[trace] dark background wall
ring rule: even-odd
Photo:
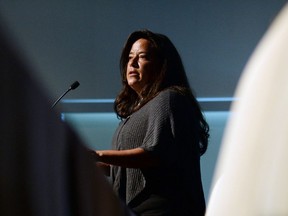
[[[76,79],[81,83],[81,87],[65,98],[114,98],[120,88],[118,64],[120,53],[125,40],[132,31],[144,28],[168,35],[179,50],[186,68],[190,82],[198,97],[232,97],[239,77],[250,55],[265,31],[286,1],[282,0],[185,0],[181,1],[165,0],[148,0],[144,1],[126,0],[110,0],[106,1],[94,0],[79,1],[57,0],[24,0],[0,0],[0,14],[23,51],[27,59],[37,72],[37,76],[42,80],[44,86],[51,92],[52,98],[56,98],[61,93]]]
[[[164,0],[148,0],[144,1],[128,0],[89,0],[83,1],[69,0],[0,0],[0,10],[1,24],[5,24],[13,41],[20,47],[23,54],[38,78],[51,97],[51,105],[70,85],[75,79],[82,83],[78,89],[66,95],[65,99],[111,99],[108,103],[104,102],[96,103],[68,103],[62,104],[64,120],[73,125],[88,146],[97,149],[109,149],[113,133],[118,124],[116,117],[112,112],[112,102],[120,88],[118,62],[122,47],[128,35],[133,31],[143,28],[147,28],[153,31],[166,34],[174,42],[182,57],[190,82],[198,97],[210,102],[201,103],[211,130],[211,136],[208,150],[201,160],[202,177],[205,195],[207,200],[219,149],[227,120],[231,114],[229,110],[229,105],[219,99],[233,97],[238,80],[252,52],[275,17],[286,2],[286,0],[187,0],[180,1]]]

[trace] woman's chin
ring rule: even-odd
[[[142,89],[138,83],[130,83],[132,84],[128,83],[131,88],[136,92],[139,93],[141,90]]]

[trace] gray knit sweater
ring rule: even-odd
[[[115,166],[112,167],[112,174],[113,188],[129,206],[137,197],[141,199],[142,194],[148,194],[145,199],[151,194],[157,194],[168,199],[173,199],[173,203],[178,202],[193,210],[193,208],[205,208],[205,204],[202,187],[200,171],[199,137],[198,132],[199,128],[195,113],[194,107],[188,97],[180,94],[172,90],[165,90],[158,95],[129,117],[121,122],[115,133],[112,144],[113,148],[119,150],[130,149],[140,147],[150,152],[160,158],[161,166],[159,167],[147,169],[123,168]]]

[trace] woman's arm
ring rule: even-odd
[[[159,165],[159,160],[154,156],[150,153],[141,148],[134,148],[136,149],[122,150],[105,150],[95,151],[97,156],[97,160],[104,163],[119,166],[130,168],[144,168],[151,167]]]

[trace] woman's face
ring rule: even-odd
[[[159,72],[160,67],[155,54],[154,50],[150,41],[146,39],[137,39],[139,40],[135,41],[131,48],[129,55],[129,60],[127,64],[126,78],[129,86],[135,91],[139,94],[148,82],[153,82],[152,77],[153,79],[153,73],[155,76],[155,73]]]

